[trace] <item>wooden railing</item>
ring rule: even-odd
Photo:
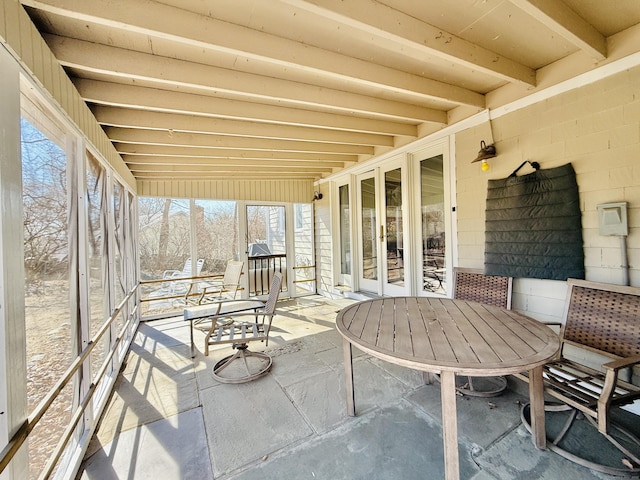
[[[137,290],[137,284],[125,297],[95,335],[91,338],[86,347],[69,366],[61,377],[20,426],[0,454],[0,474],[4,471],[33,430],[65,387],[82,366],[100,340],[116,320],[127,303],[133,298]],[[46,479],[50,477],[79,422],[83,417],[98,386],[108,370],[114,355],[137,315],[137,306],[134,306],[122,328],[112,343],[111,347],[104,361],[90,385],[84,397],[72,415],[70,422],[61,436],[57,445],[40,474],[39,479]]]

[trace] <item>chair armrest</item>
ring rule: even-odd
[[[212,291],[220,291],[224,287],[223,278],[215,278],[211,281],[207,279],[207,285],[203,288],[203,292],[206,293],[211,293],[211,289],[216,289]]]
[[[178,270],[165,270],[163,273],[163,279],[167,279],[175,276],[180,274],[182,272]]]
[[[601,366],[608,370],[617,370],[635,365],[636,364],[640,363],[640,355],[637,355],[629,357],[623,358],[606,363]]]

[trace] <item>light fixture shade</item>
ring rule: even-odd
[[[473,163],[491,158],[496,157],[496,149],[494,144],[489,145],[487,146],[485,142],[481,140],[481,148],[476,159],[470,163]]]

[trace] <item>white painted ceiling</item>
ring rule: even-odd
[[[640,51],[640,0],[163,0],[22,0],[22,4],[137,179],[299,178],[315,180],[425,136],[487,108],[493,108]]]

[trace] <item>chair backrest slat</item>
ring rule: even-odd
[[[272,279],[267,300],[265,304],[264,312],[266,315],[270,315],[274,313],[275,309],[276,303],[278,299],[282,285],[282,274],[279,272],[275,272]]]
[[[511,309],[512,277],[500,276],[493,276],[485,275],[483,271],[479,269],[455,268],[454,273],[453,295],[455,299],[469,300],[488,305]]]
[[[562,331],[562,340],[574,344],[590,349],[614,358],[627,357],[640,354],[640,288],[625,286],[599,283],[573,279],[568,279],[569,290],[565,307],[565,319]]]

